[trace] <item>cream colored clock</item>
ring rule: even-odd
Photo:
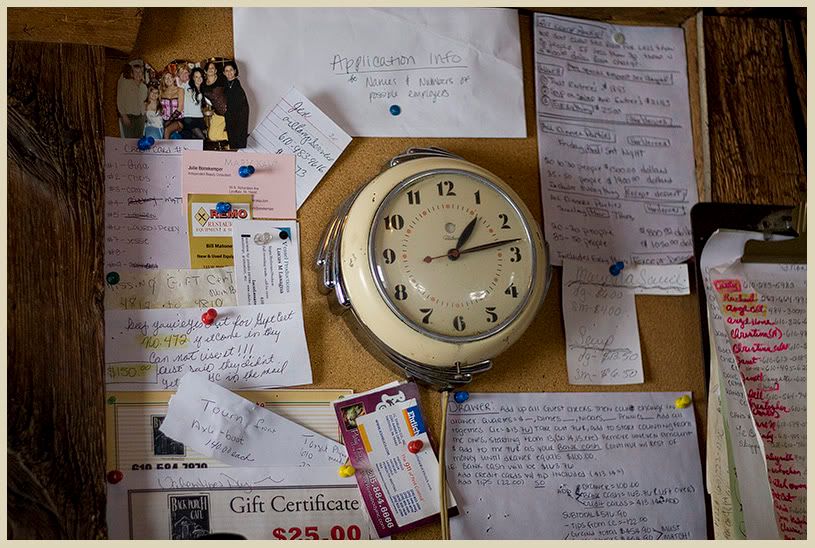
[[[442,149],[412,149],[390,161],[386,169],[347,199],[326,230],[316,264],[323,270],[323,287],[334,292],[340,305],[353,311],[353,316],[378,349],[410,377],[438,387],[447,388],[469,382],[474,374],[491,368],[491,360],[516,341],[530,324],[546,293],[550,275],[548,255],[539,227],[516,193],[495,175]]]

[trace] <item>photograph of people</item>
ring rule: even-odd
[[[205,76],[204,70],[198,67],[192,69],[188,84],[184,90],[185,96],[184,102],[183,137],[189,139],[205,139],[206,127],[202,107],[205,101],[204,96],[203,87]]]
[[[230,60],[225,63],[223,71],[227,81],[225,87],[227,103],[226,120],[226,130],[230,149],[240,149],[246,147],[248,134],[249,105],[245,92],[238,77],[239,71],[236,62]]]
[[[142,60],[138,59],[125,64],[122,70],[121,75],[117,83],[117,107],[121,137],[128,138],[138,138],[143,135],[145,119],[144,110],[144,101],[147,95],[147,87],[144,81],[144,64]]]
[[[162,107],[162,118],[164,121],[164,139],[172,139],[173,133],[178,132],[180,138],[180,132],[183,128],[183,124],[181,120],[183,116],[185,95],[184,90],[177,86],[174,76],[169,70],[165,70],[160,77],[160,100]]]
[[[148,91],[147,98],[144,102],[144,111],[146,118],[144,129],[144,136],[151,137],[157,140],[163,139],[164,133],[164,121],[162,117],[163,108],[159,97],[160,93],[158,82],[151,82],[148,86]]]
[[[202,64],[206,75],[202,88],[208,105],[204,112],[208,119],[207,128],[208,126],[207,140],[210,144],[204,149],[213,150],[220,150],[228,148],[228,140],[224,115],[228,109],[224,90],[225,78],[219,73],[215,60],[211,59]]]

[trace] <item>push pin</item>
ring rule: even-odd
[[[398,116],[401,112],[401,107],[398,105],[394,104],[389,107],[389,111],[391,115],[396,116]]]
[[[227,202],[218,202],[216,205],[216,212],[219,214],[225,214],[229,213],[232,209],[232,207],[231,203]]]
[[[250,177],[253,173],[254,175],[255,170],[254,166],[250,165],[246,165],[248,166],[240,166],[238,172],[239,176],[243,178]]]
[[[423,447],[423,441],[418,439],[417,440],[413,440],[408,443],[407,447],[409,452],[415,454],[419,453]]]
[[[683,395],[675,400],[675,407],[678,409],[684,409],[690,406],[692,402],[690,395]]]
[[[120,482],[123,478],[123,473],[118,470],[110,470],[107,475],[107,481],[112,484],[116,484]]]
[[[144,151],[149,150],[155,143],[155,139],[151,136],[144,136],[139,139],[137,143],[138,150]]]
[[[290,236],[290,232],[289,228],[280,228],[279,234],[279,238],[282,240],[287,240]]]
[[[620,274],[620,273],[624,268],[624,263],[620,261],[616,262],[610,266],[609,271],[612,276],[616,276]]]
[[[202,322],[206,325],[212,325],[217,317],[217,310],[211,308],[202,314]]]
[[[118,273],[114,271],[110,271],[106,276],[106,280],[109,285],[116,285],[120,281],[120,277]]]
[[[454,395],[454,400],[458,403],[460,404],[466,402],[469,398],[469,393],[466,391],[457,391]]]
[[[338,472],[339,476],[345,478],[352,477],[355,473],[354,467],[347,463],[340,466]]]

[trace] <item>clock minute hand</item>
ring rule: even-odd
[[[516,238],[512,239],[508,239],[484,244],[461,250],[457,253],[460,255],[468,253],[490,249],[521,240],[523,238]]]

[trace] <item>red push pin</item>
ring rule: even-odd
[[[217,310],[211,308],[202,314],[202,322],[206,325],[212,325],[217,317]]]
[[[110,470],[107,475],[107,481],[112,484],[116,484],[120,482],[123,478],[123,473],[118,470]]]
[[[409,452],[416,454],[422,450],[423,446],[423,440],[413,440],[408,443],[407,447]]]

